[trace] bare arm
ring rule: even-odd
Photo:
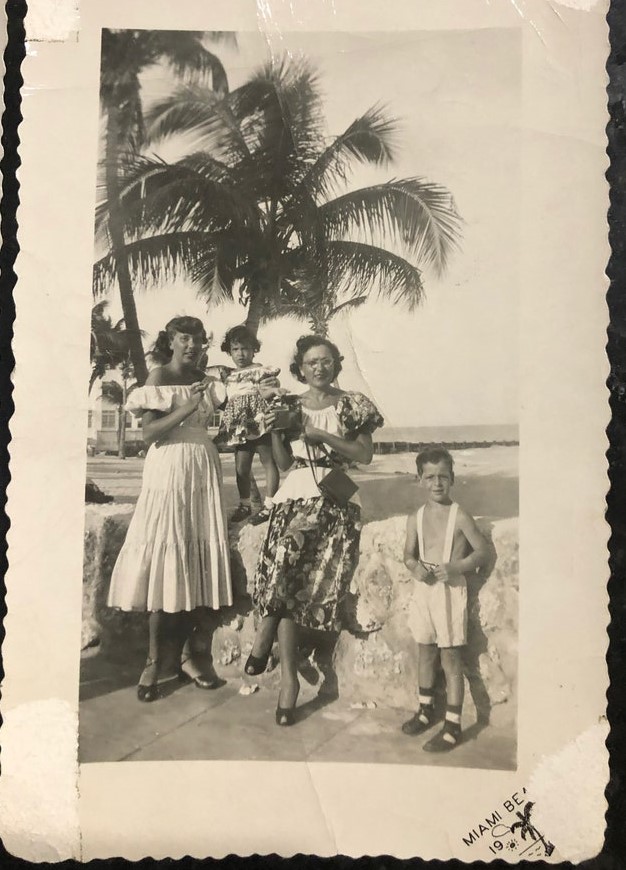
[[[333,451],[351,460],[364,464],[370,464],[373,456],[373,444],[371,435],[363,433],[358,435],[356,439],[350,440],[337,436],[316,428],[307,423],[305,427],[305,435],[310,444],[326,444]]]
[[[489,549],[487,541],[479,530],[473,517],[463,510],[459,512],[458,520],[460,529],[463,533],[472,549],[472,553],[463,559],[458,561],[460,566],[459,571],[463,573],[468,570],[474,570],[485,565],[489,557]]]
[[[202,398],[205,388],[204,381],[191,386],[191,397],[190,401],[171,412],[166,414],[157,411],[147,410],[142,416],[142,424],[143,440],[149,445],[157,441],[170,431],[179,425],[196,410]],[[151,372],[146,382],[146,386],[160,386],[160,379],[157,373]]]
[[[420,561],[415,557],[418,550],[418,541],[416,521],[416,514],[412,513],[407,518],[406,532],[404,552],[404,556],[403,560],[405,565],[409,570],[414,571],[417,567]]]
[[[276,431],[271,431],[272,443],[272,451],[276,464],[281,472],[287,471],[293,463],[293,456],[287,448],[284,441],[281,433]]]
[[[408,516],[407,521],[404,554],[403,560],[405,565],[417,579],[424,581],[429,576],[429,572],[420,561],[419,556],[419,547],[417,531],[416,513],[413,513]]]

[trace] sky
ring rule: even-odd
[[[518,422],[518,283],[520,181],[521,46],[517,30],[462,31],[359,34],[339,33],[286,33],[272,49],[307,56],[319,70],[329,135],[337,135],[372,105],[380,102],[401,122],[398,159],[386,169],[359,168],[349,181],[352,188],[396,178],[420,176],[449,188],[464,222],[461,250],[454,254],[443,278],[424,271],[425,300],[414,314],[375,300],[348,315],[334,319],[329,333],[345,357],[340,386],[365,392],[378,403],[390,426],[488,425]],[[214,336],[209,363],[229,362],[218,349],[225,329],[245,319],[246,309],[236,304],[208,309],[189,282],[181,280],[166,286],[138,288],[136,296],[139,319],[148,347],[169,318],[183,313],[200,317]],[[287,371],[295,339],[308,330],[305,323],[283,320],[260,328],[262,347],[256,361],[282,366],[282,383],[290,389],[297,386]],[[233,89],[269,56],[269,47],[261,33],[238,33],[238,50],[216,45]],[[173,86],[173,79],[163,68],[155,68],[142,80],[144,105]],[[180,143],[170,141],[153,147],[154,153],[171,161],[180,156]],[[122,317],[115,290],[111,294],[110,316]]]

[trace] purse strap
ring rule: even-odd
[[[309,444],[305,436],[303,436],[305,446],[308,460],[314,480],[315,484],[319,490],[319,483],[315,464],[313,461]]]

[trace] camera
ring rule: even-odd
[[[290,394],[275,397],[271,404],[271,408],[275,415],[275,419],[272,427],[274,430],[289,431],[300,431],[302,426],[302,418],[301,409],[296,395],[291,395]]]

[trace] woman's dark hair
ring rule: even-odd
[[[333,377],[337,378],[342,369],[342,363],[343,359],[336,345],[328,339],[324,337],[316,335],[307,335],[299,338],[296,343],[296,347],[292,362],[290,366],[290,372],[299,382],[304,383],[305,379],[302,374],[301,369],[304,355],[311,349],[319,346],[323,346],[329,349],[333,357],[334,367]]]
[[[172,357],[172,351],[170,347],[171,340],[176,333],[200,336],[204,346],[208,345],[209,340],[203,324],[201,320],[197,318],[189,316],[178,316],[170,320],[166,325],[164,329],[160,331],[150,355],[158,362],[163,363],[169,362]]]
[[[257,338],[251,330],[244,325],[238,325],[228,330],[225,335],[221,347],[221,351],[229,354],[233,343],[237,343],[251,348],[256,354],[260,349],[261,345]]]

